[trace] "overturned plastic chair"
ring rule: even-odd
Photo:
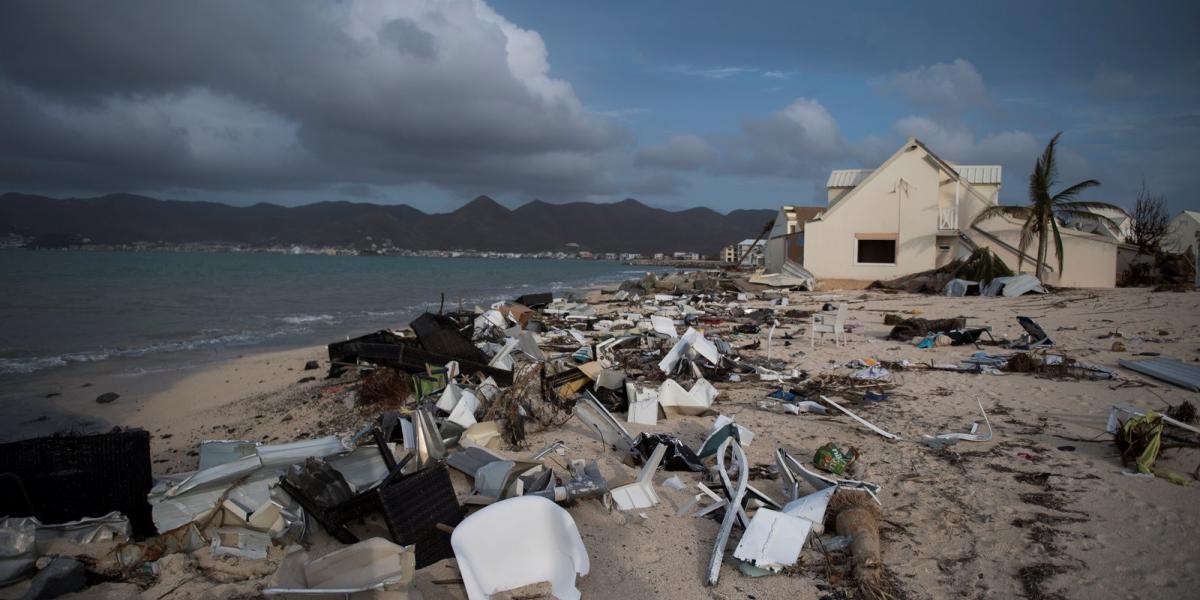
[[[454,529],[451,542],[468,596],[472,600],[487,600],[492,594],[542,582],[550,582],[554,596],[562,600],[577,600],[582,596],[575,586],[575,574],[586,575],[590,567],[588,555],[575,523],[567,511],[548,499],[536,496],[523,496],[495,503],[469,516]]]

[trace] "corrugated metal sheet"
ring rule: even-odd
[[[836,170],[832,171],[827,182],[827,188],[851,188],[856,186],[868,177],[874,171],[871,169],[848,169],[844,170]]]
[[[961,177],[962,177],[972,184],[1001,184],[1002,180],[1002,167],[999,165],[958,165],[954,167]]]
[[[1131,360],[1123,359],[1119,360],[1119,365],[1154,378],[1169,382],[1192,391],[1200,392],[1200,367],[1189,365],[1178,360],[1166,358],[1154,358],[1143,360]]]
[[[1002,184],[1002,167],[998,165],[959,165],[954,167],[962,178],[972,184]],[[832,171],[827,182],[827,188],[852,188],[858,185],[872,173],[874,169],[844,169]]]

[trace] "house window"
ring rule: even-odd
[[[891,265],[896,263],[896,239],[857,239],[857,262],[861,264],[887,264]]]

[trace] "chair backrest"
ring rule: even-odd
[[[840,329],[844,326],[846,318],[847,304],[841,303],[837,305],[835,321],[835,327]]]
[[[495,503],[469,516],[453,530],[451,541],[468,596],[472,600],[486,600],[491,594],[541,582],[550,582],[555,596],[563,600],[576,600],[581,596],[575,585],[575,574],[586,575],[590,567],[589,559],[576,525],[569,513],[550,500],[537,496],[523,496]]]

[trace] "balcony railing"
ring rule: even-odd
[[[939,208],[938,227],[941,230],[958,230],[958,217],[957,210],[955,207]]]

